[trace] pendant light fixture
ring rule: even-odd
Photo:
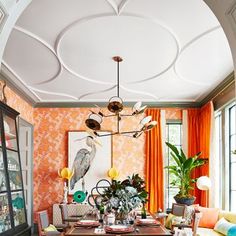
[[[124,61],[123,60],[120,56],[116,56],[112,58],[117,64],[117,95],[110,98],[109,101],[107,108],[110,112],[111,114],[107,115],[103,114],[100,109],[100,111],[96,113],[96,112],[91,111],[91,113],[85,122],[86,125],[94,135],[100,137],[114,135],[124,135],[136,138],[140,137],[143,133],[152,129],[157,123],[156,121],[152,121],[152,117],[150,116],[144,117],[137,126],[137,130],[123,131],[120,130],[120,122],[122,121],[122,117],[133,117],[143,113],[145,110],[147,106],[142,106],[142,102],[138,102],[133,106],[132,111],[132,113],[128,114],[126,114],[122,113],[122,112],[124,108],[122,97],[121,99],[120,94],[119,87],[120,89],[119,72],[119,68],[120,62]],[[117,127],[116,131],[114,131],[108,134],[100,134],[97,132],[101,130],[101,125],[103,121],[103,119],[107,118],[111,118],[109,117],[116,117],[117,119]]]

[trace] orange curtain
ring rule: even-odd
[[[200,158],[209,160],[206,164],[195,170],[192,177],[199,177],[204,175],[209,176],[209,165],[211,137],[212,122],[213,114],[213,103],[209,101],[206,105],[199,109],[189,109],[188,112],[188,156],[192,156],[201,151],[202,153]],[[200,190],[195,186],[193,195],[196,196],[196,203],[198,203],[202,206],[209,206],[209,201],[207,191]]]
[[[147,132],[146,137],[146,145],[145,152],[146,156],[145,169],[146,189],[149,194],[149,200],[147,204],[148,210],[153,213],[156,212],[159,208],[164,209],[164,194],[163,171],[164,173],[163,166],[162,140],[161,129],[161,117],[159,109],[147,109],[146,114],[148,116],[152,116],[152,120],[157,120],[157,125],[151,131]]]

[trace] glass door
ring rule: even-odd
[[[7,170],[8,174],[9,184],[10,189],[9,189],[12,207],[11,207],[13,215],[13,222],[14,228],[27,222],[26,220],[25,203],[24,199],[23,186],[21,168],[19,156],[18,144],[17,137],[16,123],[15,119],[12,118],[6,114],[3,114],[4,132],[5,137],[6,155]]]
[[[0,233],[2,233],[11,229],[11,221],[10,214],[9,199],[8,192],[6,186],[7,186],[6,179],[6,171],[4,165],[3,157],[2,146],[0,148]]]

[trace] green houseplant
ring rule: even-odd
[[[170,154],[173,159],[174,164],[164,167],[169,170],[170,174],[172,174],[174,178],[170,184],[173,186],[178,186],[179,190],[178,194],[174,197],[175,201],[182,204],[191,205],[195,201],[195,197],[191,195],[191,190],[193,189],[193,185],[197,180],[197,178],[192,178],[192,171],[196,168],[205,164],[205,160],[199,159],[201,152],[198,153],[192,157],[187,158],[182,149],[178,150],[178,148],[172,144],[167,142],[166,141],[166,145],[171,149],[171,153]]]

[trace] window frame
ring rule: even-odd
[[[231,120],[230,115],[230,109],[236,105],[236,101],[234,100],[229,101],[229,102],[219,109],[215,111],[215,115],[214,118],[216,118],[220,113],[221,117],[221,121],[219,126],[221,134],[222,140],[220,149],[219,154],[219,174],[221,178],[219,182],[220,185],[218,191],[219,197],[219,201],[218,203],[220,208],[224,210],[230,210],[231,208],[231,158],[232,154],[230,148],[231,148],[230,131],[230,124]]]
[[[169,142],[169,129],[169,125],[178,125],[180,126],[180,130],[179,141],[180,141],[177,146],[181,148],[183,148],[183,124],[182,120],[176,119],[167,119],[165,125],[165,142]],[[171,209],[172,205],[170,205],[170,189],[178,189],[178,187],[172,187],[170,184],[170,174],[168,169],[166,169],[165,172],[164,177],[165,175],[165,184],[164,188],[165,196],[165,207],[167,211]],[[166,149],[169,151],[165,150],[165,162],[164,160],[165,166],[168,166],[170,162],[170,151],[168,147],[166,145]],[[167,131],[168,129],[168,132],[166,132]],[[167,195],[166,193],[167,191]]]
[[[236,136],[235,129],[233,133],[231,133],[232,129],[231,124],[231,118],[232,120],[231,113],[231,109],[234,109],[234,114],[236,111],[236,105],[234,102],[227,107],[228,119],[228,125],[229,123],[228,130],[228,153],[229,161],[228,159],[229,165],[229,210],[236,210],[231,208],[232,196],[232,192],[236,192],[236,190],[233,190],[231,189],[232,185],[231,175],[232,173],[232,163],[235,163],[236,163],[236,161],[234,162],[232,160],[232,156],[231,143],[232,136]],[[236,115],[235,113],[234,116]]]

